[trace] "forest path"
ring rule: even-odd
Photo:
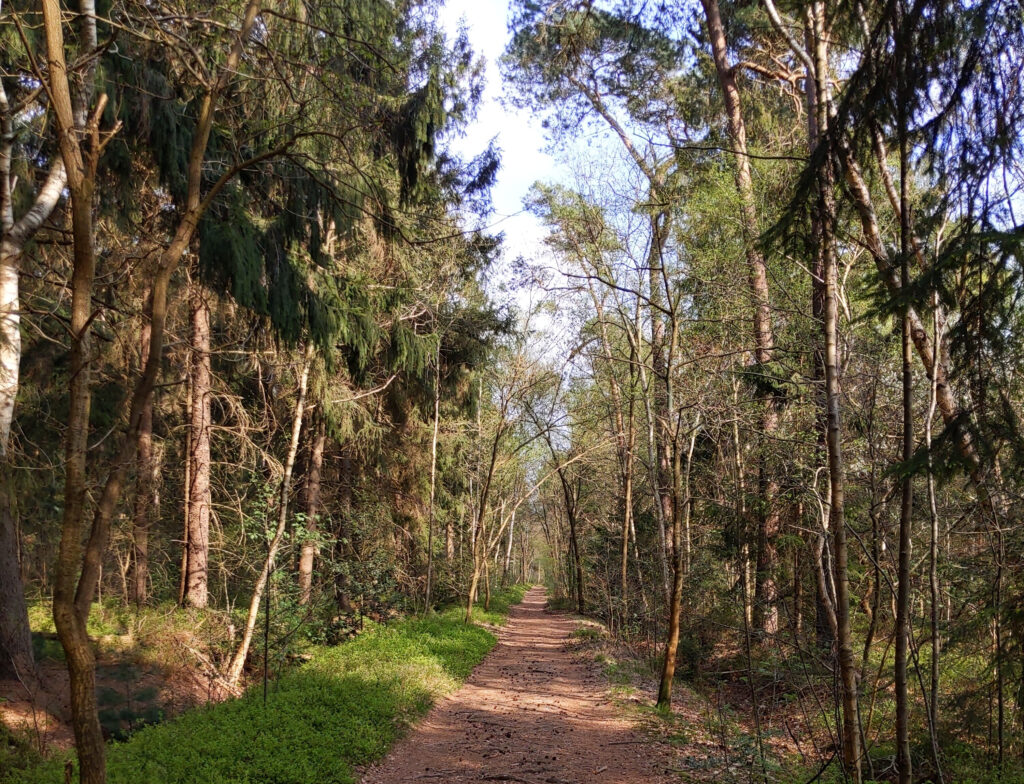
[[[458,692],[439,703],[381,762],[367,771],[362,784],[406,784],[419,781],[464,784],[480,782],[518,782],[525,784],[660,784],[679,780],[667,774],[664,750],[636,730],[609,696],[606,683],[591,664],[568,651],[567,640],[579,624],[569,615],[546,611],[544,589],[536,586],[527,593],[522,603],[512,609],[506,626],[499,633],[499,643]]]

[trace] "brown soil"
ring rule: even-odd
[[[0,723],[25,735],[40,752],[69,749],[74,743],[72,731],[67,669],[63,662],[47,660],[38,665],[39,683],[30,689],[17,680],[0,679]],[[135,695],[147,690],[157,693],[149,702],[158,707],[165,717],[175,716],[195,706],[222,698],[209,679],[184,669],[167,669],[143,664],[135,665],[132,678],[127,684],[121,668],[127,659],[107,657],[97,662],[96,681],[98,694],[106,688],[122,693],[129,689]]]
[[[415,781],[436,781],[457,784],[476,782],[518,782],[526,784],[664,784],[675,780],[668,771],[672,756],[667,749],[636,729],[608,694],[606,681],[592,663],[570,653],[568,639],[579,623],[567,615],[546,611],[542,587],[529,590],[523,603],[512,610],[506,627],[500,631],[498,645],[458,692],[442,702],[379,764],[367,771],[362,784],[404,784]]]

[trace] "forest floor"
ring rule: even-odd
[[[679,780],[672,772],[672,750],[641,731],[612,694],[600,667],[573,652],[572,637],[580,623],[570,615],[546,610],[544,588],[534,587],[510,614],[507,625],[500,631],[498,645],[458,691],[438,704],[383,760],[366,771],[362,784],[405,784],[412,781],[469,782],[517,782],[521,784],[655,784]]]
[[[145,719],[147,712],[159,714],[160,719],[178,715],[195,706],[222,699],[223,695],[213,689],[211,681],[200,674],[183,667],[161,667],[138,662],[136,656],[106,653],[97,660],[96,685],[102,708],[120,714],[113,721],[117,729],[129,729],[132,718],[137,722]],[[0,723],[27,738],[40,754],[73,748],[67,667],[63,660],[45,659],[39,663],[39,685],[31,690],[16,679],[0,679]],[[104,731],[109,734],[112,722],[104,722]]]

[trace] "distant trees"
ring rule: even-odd
[[[676,638],[686,639],[707,655],[728,613],[733,635],[795,663],[806,649],[807,613],[815,618],[814,646],[834,666],[840,762],[851,780],[878,776],[878,745],[895,738],[900,780],[910,780],[912,763],[941,776],[943,739],[959,732],[936,717],[973,699],[937,662],[952,643],[977,652],[987,663],[993,728],[985,743],[1004,757],[1009,735],[1004,590],[1009,572],[1005,522],[1015,514],[1004,483],[1016,452],[1015,342],[993,337],[1018,319],[1017,280],[1020,176],[1008,156],[1021,145],[1020,116],[1007,104],[1024,67],[1017,55],[997,55],[994,37],[1020,38],[1019,16],[1006,3],[802,5],[766,1],[760,5],[702,2],[700,8],[517,3],[505,67],[523,106],[544,112],[551,135],[578,171],[572,187],[538,185],[534,204],[549,226],[557,271],[550,283],[562,320],[574,328],[574,381],[582,401],[563,452],[602,434],[634,434],[630,512],[622,514],[623,493],[604,493],[610,466],[593,458],[591,476],[573,487],[572,507],[588,503],[581,575],[565,548],[566,512],[545,511],[545,539],[561,567],[557,590],[586,585],[585,605],[625,635],[656,632],[666,640],[662,702],[669,702]],[[951,605],[968,597],[989,612],[985,654],[958,636]],[[877,705],[888,677],[895,680],[894,722],[878,722]],[[649,593],[648,585],[665,584],[670,563],[684,563],[681,585]],[[627,518],[635,524],[638,568],[628,574]],[[982,570],[972,589],[951,578],[966,563]],[[627,428],[638,407],[651,412],[648,428]],[[913,694],[928,670],[923,712]],[[927,740],[928,755],[912,752],[915,737]],[[957,539],[966,526],[979,533],[978,540]],[[601,167],[574,163],[598,155]]]

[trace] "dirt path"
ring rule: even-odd
[[[506,627],[501,631],[498,645],[457,693],[443,701],[380,764],[367,771],[362,784],[407,784],[418,781],[466,784],[473,782],[521,782],[527,784],[663,784],[678,780],[666,774],[665,751],[637,732],[608,698],[606,684],[590,663],[576,658],[564,646],[577,624],[571,617],[545,611],[544,589],[534,587],[511,613]]]

